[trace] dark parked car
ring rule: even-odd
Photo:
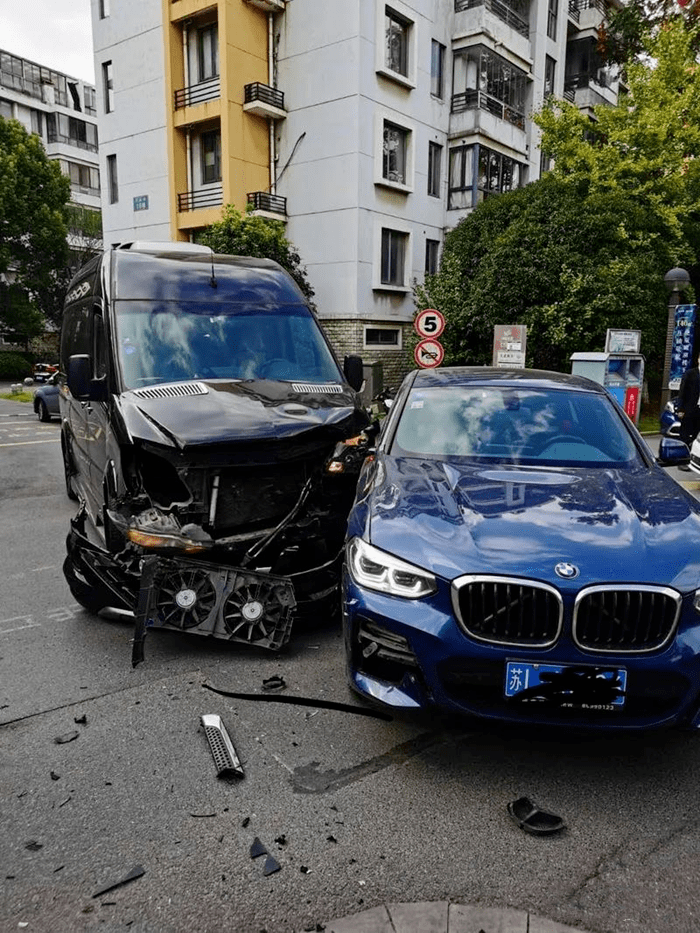
[[[48,382],[34,391],[33,396],[33,409],[40,421],[44,422],[48,422],[53,418],[60,418],[59,401],[59,390],[57,377],[53,376]]]
[[[521,723],[638,729],[676,724],[700,727],[700,503],[665,473],[636,429],[601,386],[581,377],[525,370],[447,368],[408,375],[383,426],[374,458],[365,461],[349,522],[344,575],[344,627],[351,685],[359,693],[388,707],[437,707],[450,712]],[[688,457],[688,450],[679,440],[663,438],[660,451],[669,464]]]

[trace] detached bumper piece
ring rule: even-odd
[[[215,714],[203,714],[200,719],[212,753],[219,778],[228,774],[240,777],[244,776],[243,768],[226,729],[220,717]]]
[[[134,667],[143,660],[143,647],[146,631],[151,628],[164,628],[245,643],[273,650],[282,648],[289,641],[296,605],[293,583],[287,578],[181,559],[147,557],[143,563],[132,658]]]

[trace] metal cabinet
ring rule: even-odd
[[[645,361],[643,356],[639,354],[600,352],[575,352],[570,358],[572,365],[572,374],[586,377],[605,386],[613,397],[617,400],[628,416],[634,423],[638,423],[640,413]]]

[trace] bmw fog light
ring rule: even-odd
[[[390,595],[413,599],[421,598],[435,592],[437,588],[435,577],[426,571],[385,552],[371,545],[359,538],[354,538],[347,545],[347,564],[353,579],[358,585]]]

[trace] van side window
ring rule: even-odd
[[[99,379],[106,375],[106,336],[103,315],[95,312],[93,322],[93,370],[94,378]]]

